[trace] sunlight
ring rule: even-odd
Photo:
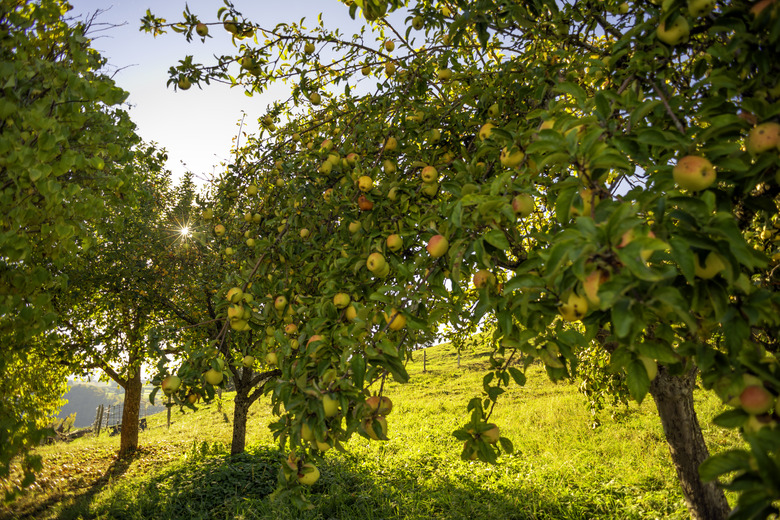
[[[190,235],[190,230],[188,226],[185,226],[180,228],[179,233],[183,238],[189,237]]]

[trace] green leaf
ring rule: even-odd
[[[734,428],[743,426],[750,416],[745,411],[740,408],[735,408],[737,409],[728,410],[713,418],[713,423],[724,428]]]
[[[492,230],[484,235],[484,240],[498,249],[502,250],[506,250],[510,249],[510,244],[508,240],[503,232],[499,230]]]
[[[744,450],[730,450],[710,457],[699,466],[699,474],[703,482],[708,482],[716,480],[720,476],[735,471],[745,471],[750,470],[750,454]]]
[[[626,382],[631,396],[639,403],[641,403],[648,392],[650,387],[650,381],[644,365],[640,360],[635,359],[628,365],[627,372],[627,377]]]

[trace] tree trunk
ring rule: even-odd
[[[244,452],[246,439],[246,425],[250,403],[248,395],[251,388],[246,384],[249,377],[244,380],[240,380],[236,379],[236,389],[237,391],[235,399],[232,442],[231,447],[231,455],[239,454]]]
[[[141,370],[137,367],[133,376],[128,379],[125,388],[125,394],[122,418],[119,457],[124,457],[137,449],[138,444],[140,405],[142,390]]]
[[[676,469],[690,515],[693,520],[721,520],[728,516],[730,509],[723,491],[712,482],[705,484],[699,479],[698,468],[703,461],[710,456],[702,434],[694,408],[693,395],[697,372],[694,367],[686,374],[679,376],[670,375],[666,367],[659,367],[659,371],[650,388],[650,392],[655,401],[670,451],[671,457]]]

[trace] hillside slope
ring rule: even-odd
[[[150,428],[140,435],[142,447],[131,461],[114,460],[119,437],[87,437],[68,444],[40,448],[47,466],[34,491],[9,508],[0,510],[0,518],[321,518],[370,519],[388,518],[505,519],[687,518],[686,512],[652,401],[613,411],[617,420],[605,416],[601,427],[596,429],[575,384],[551,384],[540,367],[530,367],[526,387],[510,386],[491,418],[514,443],[515,454],[502,456],[496,466],[459,460],[461,445],[450,433],[467,421],[467,400],[479,395],[487,357],[485,352],[464,353],[458,369],[456,352],[448,344],[427,348],[428,372],[422,373],[422,352],[408,366],[412,381],[404,386],[391,382],[384,391],[394,400],[394,410],[388,418],[390,441],[377,442],[355,437],[347,445],[347,453],[329,452],[320,466],[322,477],[312,490],[313,509],[304,513],[266,497],[275,487],[281,457],[266,425],[271,421],[266,398],[251,407],[246,455],[232,459],[228,457],[232,415],[231,394],[224,394],[221,412],[216,402],[202,407],[197,413],[173,411],[170,431],[165,426],[165,413],[148,417]],[[711,418],[721,410],[720,403],[703,394],[696,396],[699,418],[713,452],[736,446],[737,437],[711,426]]]

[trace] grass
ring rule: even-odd
[[[394,411],[388,418],[390,441],[372,442],[357,436],[347,444],[348,453],[329,452],[319,467],[322,475],[311,491],[312,510],[303,512],[268,497],[275,487],[281,455],[266,426],[271,420],[266,399],[255,404],[250,411],[246,454],[229,457],[232,411],[231,395],[226,393],[221,412],[215,402],[194,413],[173,413],[171,430],[165,428],[165,413],[148,417],[149,428],[139,436],[141,447],[131,460],[115,460],[119,437],[86,437],[70,443],[39,448],[47,467],[33,490],[10,506],[0,509],[0,518],[73,519],[233,518],[246,519],[432,519],[616,519],[680,519],[688,517],[652,400],[615,411],[615,421],[604,418],[601,428],[591,429],[592,419],[575,384],[550,384],[540,367],[530,367],[526,387],[510,386],[491,418],[514,443],[515,454],[502,456],[496,466],[459,460],[461,445],[450,433],[467,421],[467,400],[479,395],[486,362],[485,353],[465,353],[458,369],[455,352],[447,344],[428,349],[428,371],[423,374],[421,354],[408,367],[413,382],[406,385],[390,383],[385,392],[394,400]],[[723,408],[717,398],[703,392],[695,394],[700,421],[713,453],[736,446],[740,441],[737,435],[711,426],[711,418]]]

